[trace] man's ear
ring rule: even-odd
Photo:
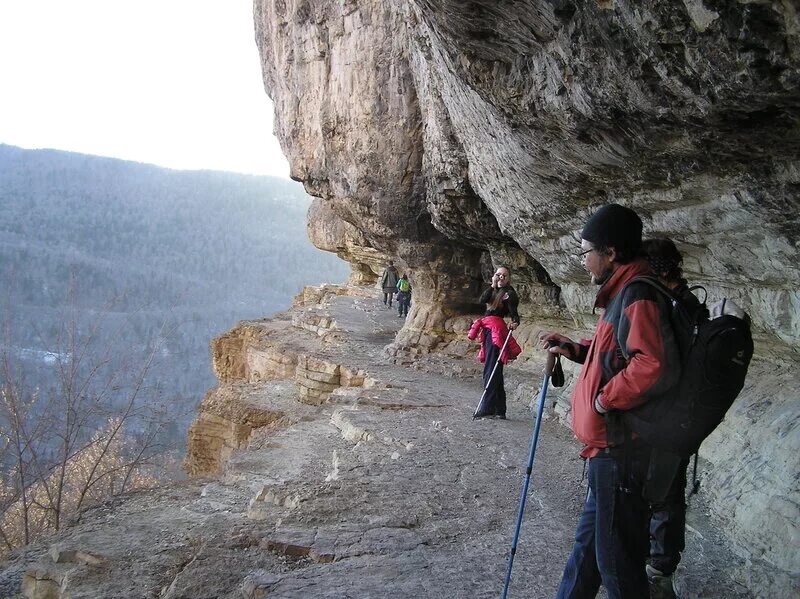
[[[606,250],[606,254],[611,262],[616,262],[616,257],[617,259],[618,255],[616,248],[612,247],[608,247]]]

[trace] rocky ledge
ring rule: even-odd
[[[470,419],[482,387],[472,347],[463,346],[462,356],[438,354],[410,359],[397,355],[390,345],[403,321],[364,288],[326,288],[307,291],[294,310],[271,319],[243,323],[214,342],[214,365],[221,384],[205,398],[191,433],[187,469],[198,475],[181,484],[126,496],[90,510],[56,538],[16,553],[0,572],[0,596],[36,599],[189,598],[425,597],[486,598],[499,596],[502,587],[533,427],[532,406],[541,376],[541,361],[529,345],[508,372],[509,421]],[[577,444],[560,421],[569,389],[550,393],[512,579],[512,596],[553,597],[586,490]],[[707,508],[714,500],[714,463],[700,461],[704,487],[688,509],[688,545],[677,577],[686,597],[742,599],[760,596],[787,596],[800,590],[797,579],[721,534],[724,525]]]
[[[700,453],[712,467],[705,480],[711,511],[745,556],[768,562],[778,571],[800,575],[800,460],[800,161],[800,16],[796,2],[725,0],[392,0],[254,0],[255,35],[261,56],[265,87],[275,104],[275,131],[290,162],[292,175],[317,199],[308,217],[311,241],[351,262],[353,283],[374,284],[388,258],[411,275],[416,305],[391,345],[397,359],[459,353],[460,320],[496,265],[510,266],[524,323],[553,319],[584,334],[593,327],[593,290],[577,256],[581,227],[596,207],[613,201],[632,207],[642,216],[646,235],[672,237],[685,257],[684,270],[691,284],[703,284],[712,299],[732,298],[751,314],[757,353],[746,386],[727,420]]]

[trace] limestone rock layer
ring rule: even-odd
[[[418,301],[444,309],[443,316],[474,292],[490,261],[510,261],[530,311],[560,306],[573,315],[588,312],[592,292],[575,254],[581,224],[595,206],[612,201],[631,205],[643,216],[648,234],[668,235],[680,243],[689,277],[747,306],[759,329],[795,346],[800,338],[797,254],[800,226],[798,215],[800,80],[800,22],[793,2],[577,2],[414,0],[382,1],[255,0],[255,22],[266,87],[276,106],[276,131],[289,158],[293,175],[327,207],[312,211],[311,231],[328,229],[327,240],[319,245],[351,260],[357,273],[379,273],[382,260],[394,256],[418,278]],[[329,237],[335,221],[342,221],[338,242]]]
[[[783,571],[800,573],[796,544],[800,514],[797,477],[800,442],[797,389],[800,335],[800,18],[794,1],[764,1],[482,0],[254,0],[254,19],[266,90],[275,102],[276,132],[289,159],[293,176],[318,198],[310,213],[309,231],[313,242],[353,263],[352,283],[372,285],[390,257],[411,274],[415,297],[410,317],[389,348],[400,356],[451,346],[460,333],[452,324],[468,312],[493,264],[507,263],[522,299],[523,320],[558,319],[589,335],[594,292],[577,255],[582,224],[597,206],[614,201],[632,207],[643,217],[646,236],[670,236],[684,254],[687,279],[707,288],[710,299],[732,298],[752,316],[757,359],[736,410],[701,453],[715,464],[715,511],[731,536]]]

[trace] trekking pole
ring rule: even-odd
[[[502,347],[499,353],[496,361],[489,378],[484,388],[483,393],[479,402],[473,414],[473,420],[475,419],[480,409],[489,386],[493,378],[499,364],[502,356],[511,337],[513,331],[509,330],[508,334]]]
[[[502,599],[506,599],[508,591],[514,559],[516,551],[527,495],[541,424],[545,400],[549,382],[556,360],[556,354],[550,352],[547,358],[542,386],[539,396],[535,426],[531,441],[529,457],[527,466],[525,482],[523,486],[516,524],[508,565],[502,597]]]

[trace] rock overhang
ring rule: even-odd
[[[417,299],[449,308],[466,293],[475,293],[491,264],[522,251],[516,275],[532,293],[523,295],[531,310],[589,312],[591,290],[573,252],[582,223],[595,207],[612,200],[632,206],[643,216],[647,234],[672,236],[686,255],[687,275],[748,307],[758,328],[795,346],[800,339],[796,310],[800,275],[797,268],[800,134],[800,59],[797,14],[788,3],[616,2],[468,2],[421,0],[387,3],[365,0],[336,3],[256,1],[256,33],[268,92],[276,102],[276,130],[292,164],[293,174],[326,204],[327,211],[360,233],[340,246],[366,279],[379,273],[382,260],[391,256],[418,275]]]

